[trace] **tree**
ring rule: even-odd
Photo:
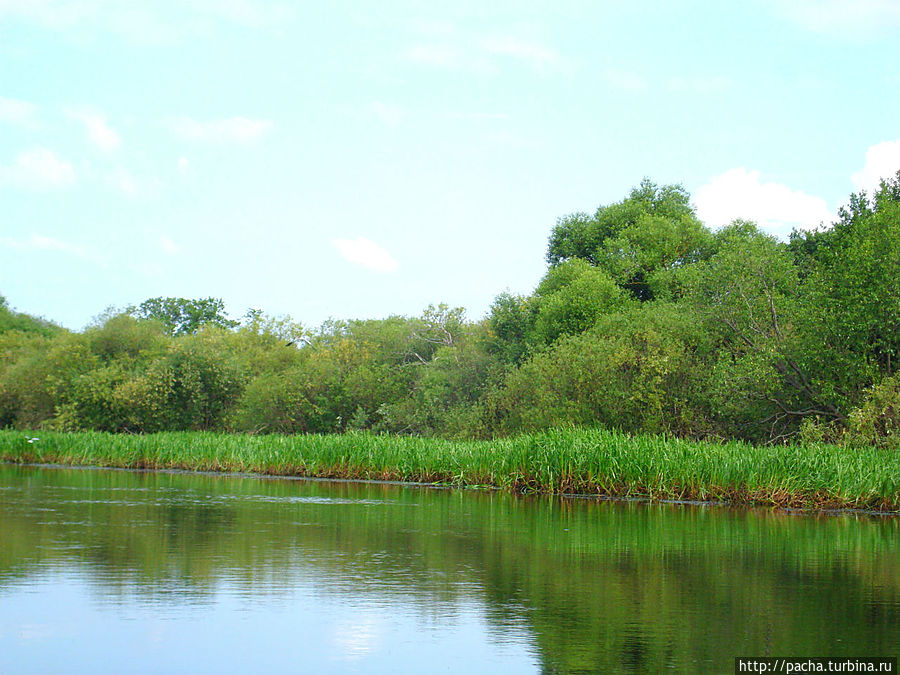
[[[645,178],[624,201],[608,206],[601,206],[592,218],[582,213],[576,213],[557,222],[549,241],[547,259],[552,267],[577,258],[604,270],[636,299],[643,301],[654,299],[652,276],[708,257],[712,252],[712,235],[697,218],[690,204],[688,192],[678,185],[660,187]]]
[[[211,325],[229,329],[237,327],[239,323],[228,318],[221,299],[211,297],[197,300],[167,297],[159,297],[146,300],[137,307],[131,306],[126,312],[140,319],[149,319],[161,322],[171,336],[177,336],[195,334],[202,326]]]
[[[892,180],[882,182],[880,189],[870,199],[864,194],[852,195],[849,206],[840,210],[840,219],[828,233],[828,245],[818,247],[805,290],[810,302],[817,310],[817,317],[825,337],[834,347],[872,367],[880,374],[889,376],[896,371],[900,354],[900,213],[900,171]]]
[[[8,331],[18,331],[39,334],[48,337],[52,336],[64,330],[60,327],[44,319],[31,316],[27,314],[14,311],[9,305],[7,299],[2,295],[0,295],[0,333]]]
[[[491,392],[484,406],[488,425],[496,432],[514,433],[570,424],[614,428],[633,433],[671,433],[681,435],[706,433],[708,417],[704,403],[707,347],[700,322],[695,314],[672,303],[655,302],[629,305],[621,311],[602,316],[590,330],[562,337],[514,370],[509,371],[502,386]]]
[[[822,345],[808,304],[802,301],[797,270],[789,248],[747,222],[739,221],[717,233],[719,251],[707,261],[691,270],[688,299],[705,321],[705,330],[718,341],[718,355],[711,366],[712,380],[709,393],[727,434],[763,440],[783,439],[795,433],[804,418],[818,416],[840,421],[845,418],[826,366],[830,358],[827,345]]]
[[[488,350],[503,363],[517,365],[523,361],[528,351],[527,339],[533,327],[535,318],[535,304],[524,296],[504,292],[497,296],[491,306],[488,318],[488,324],[491,330],[491,335],[488,341]]]
[[[628,298],[605,271],[590,266],[583,260],[575,259],[551,268],[535,292],[536,315],[531,340],[537,346],[550,344],[561,336],[580,333],[592,327],[600,317],[620,309],[628,303]]]

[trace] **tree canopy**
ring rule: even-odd
[[[360,320],[331,320],[312,330],[291,319],[248,309],[240,323],[229,318],[222,299],[151,298],[122,312],[110,311],[85,331],[73,332],[13,310],[0,295],[0,425],[19,428],[94,429],[138,433],[172,429],[219,429],[255,433],[381,432],[482,438],[567,424],[604,426],[629,431],[760,442],[829,441],[900,446],[900,172],[871,195],[853,194],[830,228],[792,234],[789,242],[779,241],[748,221],[736,221],[713,232],[699,221],[682,186],[659,186],[646,179],[620,202],[560,218],[549,235],[546,272],[531,294],[499,293],[484,320],[468,320],[463,309],[431,304],[419,315]]]

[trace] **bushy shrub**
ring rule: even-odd
[[[852,411],[848,417],[847,427],[842,439],[844,443],[854,446],[871,445],[894,448],[900,448],[900,374],[884,379],[870,390],[860,406]]]

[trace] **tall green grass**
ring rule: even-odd
[[[22,432],[0,431],[0,460],[136,468],[171,468],[358,479],[396,480],[470,486],[490,486],[525,491],[666,499],[705,500],[792,507],[849,508],[900,511],[900,453],[879,448],[851,449],[829,445],[758,447],[736,442],[720,444],[645,436],[631,437],[611,431],[592,429],[563,429],[491,441],[458,441],[365,434],[286,436],[257,436],[186,432],[173,432],[139,436],[98,433],[39,433],[33,443]]]

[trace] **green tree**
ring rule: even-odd
[[[628,301],[627,297],[606,272],[591,266],[584,260],[574,259],[550,269],[535,292],[535,318],[530,340],[537,346],[550,344],[561,336],[579,333],[591,328],[601,316],[611,313],[624,307]]]
[[[817,310],[817,318],[825,339],[835,349],[873,369],[875,374],[889,376],[895,372],[900,350],[900,209],[900,171],[892,180],[882,182],[881,187],[871,199],[862,194],[853,196],[848,207],[841,210],[840,219],[828,233],[828,245],[818,249],[805,289],[808,299]]]
[[[505,292],[497,295],[491,306],[488,318],[491,335],[488,342],[488,350],[497,357],[501,363],[517,365],[523,361],[528,352],[528,337],[534,327],[536,304],[526,297]]]
[[[582,333],[564,336],[508,374],[503,386],[492,391],[484,406],[487,423],[494,430],[503,433],[530,431],[561,425],[602,426],[631,432],[705,435],[709,433],[708,410],[704,403],[707,369],[705,365],[709,347],[703,335],[699,318],[691,310],[669,303],[656,303],[629,306],[622,311],[602,316],[591,329]]]
[[[711,254],[712,236],[697,218],[690,204],[688,193],[680,186],[659,186],[646,179],[624,201],[608,206],[601,206],[592,218],[580,213],[561,219],[551,233],[546,260],[553,266],[576,259],[584,260],[591,265],[602,268],[621,286],[629,291],[634,298],[644,301],[654,299],[652,276],[701,260]]]
[[[15,311],[10,307],[6,298],[0,294],[0,333],[11,331],[34,333],[49,337],[63,331],[61,327],[44,319]]]
[[[217,298],[193,299],[166,297],[158,297],[146,300],[136,307],[132,306],[127,309],[128,313],[138,318],[158,321],[165,326],[170,335],[177,336],[195,334],[202,326],[211,325],[229,329],[237,327],[239,323],[228,318],[222,300]]]

